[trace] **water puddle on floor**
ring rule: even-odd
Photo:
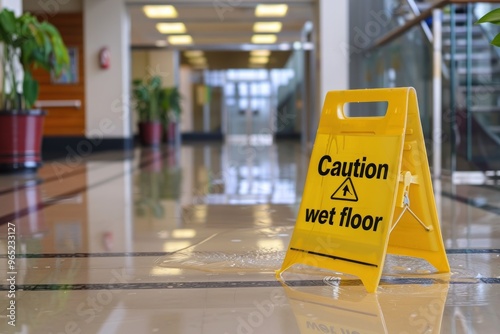
[[[254,272],[258,273],[267,272],[273,272],[281,266],[290,237],[294,227],[275,227],[273,228],[247,229],[240,229],[216,234],[198,244],[176,252],[172,254],[159,259],[157,265],[162,267],[184,269],[193,269],[208,272]]]
[[[158,259],[156,264],[160,267],[194,270],[217,274],[228,273],[242,274],[251,273],[273,273],[279,269],[283,261],[290,238],[294,227],[270,227],[272,228],[246,229],[240,229],[223,232],[214,235],[197,244]],[[476,270],[471,269],[469,264],[465,262],[463,254],[448,254],[451,267],[451,274],[436,273],[432,265],[422,259],[388,254],[386,259],[382,276],[382,281],[390,282],[404,279],[429,280],[429,283],[443,281],[461,283],[479,283],[483,275]],[[320,280],[329,285],[338,285],[340,281],[360,281],[356,277],[337,272],[299,265],[294,265],[283,274],[283,280],[294,279],[291,277],[298,277],[305,280]]]

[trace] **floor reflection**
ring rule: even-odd
[[[352,334],[359,333],[440,333],[444,309],[448,294],[449,284],[444,282],[440,284],[423,285],[419,284],[397,285],[384,285],[378,294],[367,293],[362,286],[346,288],[335,284],[331,285],[312,287],[293,287],[284,285],[287,298],[291,306],[302,334],[315,332]],[[413,291],[409,295],[408,290]]]
[[[136,333],[151,332],[200,333],[335,333],[339,334],[382,333],[495,333],[500,325],[500,227],[498,223],[500,196],[497,186],[454,184],[445,178],[434,185],[443,236],[452,272],[450,280],[438,277],[414,259],[397,260],[391,255],[387,256],[378,294],[367,294],[360,280],[337,279],[315,268],[315,279],[301,278],[283,289],[275,277],[275,271],[280,267],[295,224],[309,159],[296,142],[254,143],[250,146],[237,141],[230,144],[211,143],[185,144],[177,151],[164,147],[160,150],[138,149],[128,158],[117,152],[96,153],[74,165],[63,161],[48,161],[36,176],[0,176],[0,254],[7,259],[7,222],[16,223],[18,328],[23,333],[67,332],[67,323],[84,333]],[[5,320],[7,299],[0,299],[0,317]],[[0,269],[7,273],[7,261],[0,261]],[[11,332],[8,326],[0,323],[0,332]],[[90,305],[99,298],[98,307]]]

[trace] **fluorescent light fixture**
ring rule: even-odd
[[[256,6],[255,12],[255,16],[260,17],[282,17],[286,15],[288,9],[288,5],[284,4],[260,4]]]
[[[252,50],[250,53],[251,56],[263,56],[268,57],[270,55],[271,51],[269,50]]]
[[[191,58],[202,57],[204,55],[203,51],[199,50],[189,50],[184,52],[184,56],[189,57],[187,58]]]
[[[167,41],[165,40],[157,40],[155,43],[156,46],[159,47],[164,47],[168,45]]]
[[[206,58],[202,57],[197,57],[199,58],[190,58],[189,61],[191,64],[195,64],[200,65],[206,64]]]
[[[253,26],[253,31],[256,33],[277,33],[281,31],[282,27],[282,23],[280,22],[255,22]]]
[[[255,57],[250,57],[249,62],[253,64],[267,64],[269,60],[269,58],[268,57],[260,56],[253,56]]]
[[[156,26],[157,30],[161,33],[166,34],[181,34],[186,32],[186,28],[184,24],[185,23],[178,22],[175,22],[171,23],[157,23]]]
[[[252,36],[251,42],[255,44],[271,44],[276,42],[277,40],[277,36],[273,34],[257,34]]]
[[[172,35],[168,37],[168,42],[173,45],[181,45],[192,44],[193,42],[192,37],[189,35]]]
[[[143,7],[143,10],[145,14],[148,18],[175,18],[179,15],[178,14],[174,6],[170,5],[148,5]]]

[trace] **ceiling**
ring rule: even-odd
[[[273,51],[269,57],[269,62],[262,67],[272,68],[283,67],[287,60],[294,43],[301,40],[301,32],[306,21],[312,21],[316,0],[298,0],[276,1],[263,0],[257,1],[231,0],[207,0],[135,1],[127,1],[131,21],[131,44],[134,49],[141,49],[158,48],[157,42],[165,44],[168,36],[159,32],[156,27],[157,22],[183,22],[188,34],[192,37],[193,43],[188,45],[176,46],[171,45],[159,46],[167,49],[192,50],[203,50],[209,67],[215,69],[248,67],[249,54],[248,50],[257,49],[268,49]],[[272,44],[252,44],[251,39],[254,34],[253,29],[254,22],[270,22],[277,21],[282,23],[281,31],[277,34],[277,41]],[[174,19],[150,19],[144,14],[143,6],[152,4],[173,5],[178,13],[178,17]],[[288,4],[287,16],[282,17],[256,18],[255,13],[255,7],[261,3],[275,4],[277,3]],[[187,58],[183,56],[180,62],[187,63]]]
[[[243,68],[249,66],[249,50],[256,49],[265,49],[272,50],[268,63],[260,66],[270,68],[276,68],[283,67],[288,59],[294,42],[301,41],[301,32],[306,22],[314,20],[314,10],[317,0],[220,0],[125,0],[130,16],[131,28],[131,48],[136,49],[145,49],[160,48],[184,50],[203,50],[209,68],[217,69],[232,68]],[[191,45],[173,46],[166,43],[168,35],[160,33],[156,28],[156,24],[162,22],[181,22],[185,25],[187,32],[194,39]],[[254,22],[273,22],[278,21],[282,23],[281,31],[277,34],[277,41],[272,44],[252,44],[251,39],[254,34],[253,29]],[[143,9],[144,5],[173,5],[178,13],[178,17],[174,19],[150,19],[144,13]],[[256,18],[255,9],[258,4],[276,4],[279,3],[289,5],[285,17],[276,17]],[[65,2],[60,10],[69,11],[78,11],[83,9],[82,0],[70,0]],[[35,11],[40,10],[39,1],[23,0],[23,5],[26,10]],[[181,63],[189,63],[184,54],[181,58]],[[162,41],[163,46],[157,46],[158,41]]]

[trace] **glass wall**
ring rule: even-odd
[[[408,9],[401,5],[407,1],[357,1],[351,3],[350,13],[363,13],[364,17],[358,17],[352,14],[350,42],[350,85],[352,89],[369,88],[412,87],[416,88],[424,136],[426,142],[429,162],[432,166],[432,152],[431,148],[432,126],[432,46],[420,25],[415,26],[400,37],[385,45],[368,51],[370,45],[374,44],[377,40],[388,32],[404,24],[409,14]],[[352,11],[358,7],[369,8],[369,10]]]
[[[289,61],[290,66],[280,69],[239,69],[195,71],[192,75],[194,93],[193,132],[218,133],[228,136],[242,136],[259,135],[263,138],[268,136],[268,140],[272,140],[276,134],[300,132],[300,121],[296,115],[300,115],[300,102],[296,99],[300,80],[296,78],[297,66]]]

